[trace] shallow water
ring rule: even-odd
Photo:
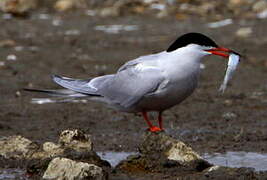
[[[252,152],[228,152],[226,153],[215,153],[209,154],[211,153],[205,153],[202,157],[211,163],[215,165],[233,167],[248,167],[253,168],[257,171],[266,171],[267,169],[267,154],[264,154]],[[114,167],[119,164],[120,161],[127,159],[127,156],[139,154],[135,152],[119,152],[107,151],[105,152],[97,152],[97,153],[102,159],[106,160],[110,163],[112,167]],[[25,172],[20,169],[10,168],[8,169],[3,169],[5,170],[0,169],[0,180],[19,179],[24,180],[28,178],[24,176]]]
[[[120,161],[125,160],[128,156],[138,154],[134,152],[117,152],[107,151],[105,152],[97,152],[97,153],[101,158],[102,159],[106,160],[110,163],[112,167],[114,167],[119,164]]]
[[[239,152],[235,152],[217,153],[209,154],[211,153],[205,153],[203,156],[203,158],[207,160],[211,163],[215,165],[225,166],[232,167],[248,167],[253,168],[257,171],[266,171],[267,169],[267,154],[263,154],[254,152],[245,152],[241,151]]]
[[[19,179],[23,180],[28,179],[25,176],[25,172],[23,170],[14,168],[10,168],[8,169],[0,169],[0,180],[8,180]]]
[[[256,171],[266,171],[267,169],[267,154],[262,154],[254,152],[228,152],[224,154],[222,153],[205,153],[203,156],[204,159],[215,165],[233,167],[246,167],[255,168]],[[138,153],[132,152],[116,152],[108,151],[106,152],[99,152],[97,153],[102,159],[107,160],[114,168],[121,161],[126,159],[129,155],[133,155]]]

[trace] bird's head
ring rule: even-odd
[[[237,53],[230,49],[218,46],[212,39],[200,33],[188,33],[181,36],[172,43],[167,50],[167,52],[173,52],[177,50],[178,51],[181,49],[192,50],[192,52],[197,52],[203,56],[206,55],[215,55],[227,58],[229,57],[229,53],[234,53],[239,55],[241,55]]]

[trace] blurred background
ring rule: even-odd
[[[63,103],[55,103],[50,99],[43,101],[32,101],[32,98],[43,97],[38,94],[32,94],[21,91],[25,88],[60,88],[49,79],[52,74],[57,74],[77,78],[84,78],[113,73],[125,62],[143,55],[164,51],[179,36],[188,32],[200,32],[209,36],[222,46],[233,49],[244,56],[227,90],[223,95],[217,91],[222,82],[227,65],[227,61],[219,57],[208,57],[203,61],[201,77],[199,87],[192,96],[179,105],[165,112],[164,124],[167,133],[180,138],[190,145],[199,153],[233,151],[240,151],[267,152],[267,42],[267,0],[229,0],[221,1],[199,0],[27,0],[0,0],[0,136],[21,135],[38,142],[51,141],[56,141],[59,133],[63,130],[77,128],[93,135],[93,140],[97,151],[136,151],[141,135],[147,127],[139,115],[120,113],[93,102],[82,101]]]

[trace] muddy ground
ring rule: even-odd
[[[59,133],[63,130],[77,128],[93,135],[95,151],[136,151],[141,136],[147,127],[141,116],[117,112],[95,102],[81,103],[32,104],[30,99],[45,96],[23,92],[22,88],[28,87],[41,88],[60,88],[50,80],[50,75],[55,74],[78,78],[86,78],[115,72],[123,63],[139,56],[163,51],[181,34],[193,31],[205,33],[213,38],[218,44],[235,50],[241,53],[244,57],[231,84],[223,95],[217,91],[223,79],[227,61],[219,57],[208,57],[204,59],[205,68],[202,73],[199,86],[192,96],[179,105],[169,110],[164,113],[164,121],[165,131],[175,137],[181,139],[199,153],[206,153],[230,151],[240,151],[267,152],[267,51],[267,20],[249,19],[251,20],[234,19],[234,24],[214,29],[209,28],[206,21],[193,18],[179,21],[172,17],[158,19],[148,16],[132,16],[107,18],[90,17],[78,12],[70,12],[62,14],[53,13],[46,19],[40,19],[40,12],[36,12],[28,17],[22,18],[0,19],[0,41],[7,40],[15,41],[0,48],[0,62],[5,62],[0,68],[0,136],[21,135],[38,142],[51,141],[56,141]],[[122,31],[115,35],[94,29],[99,25],[115,25],[136,25],[138,29],[131,31]],[[237,38],[235,32],[242,26],[252,27],[253,33],[249,38]],[[15,60],[6,60],[8,55],[14,55],[18,58]]]

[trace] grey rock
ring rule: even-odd
[[[249,37],[252,33],[253,32],[251,27],[245,27],[238,29],[236,32],[236,36],[237,36],[241,38],[245,38]]]
[[[171,137],[163,132],[155,133],[148,132],[144,135],[142,144],[139,147],[140,154],[128,157],[127,160],[121,162],[116,168],[123,171],[130,172],[134,171],[143,172],[171,172],[175,171],[175,173],[180,173],[184,171],[201,171],[211,166],[208,162],[201,158],[202,157],[192,150],[192,148],[186,145],[182,142],[178,140]]]
[[[94,152],[93,148],[93,144],[91,140],[91,136],[82,132],[83,131],[77,130],[64,130],[60,135],[59,139],[58,144],[51,142],[47,142],[43,144],[42,149],[43,150],[35,152],[32,156],[32,158],[37,159],[42,159],[59,157],[64,157],[69,158],[75,160],[82,160],[88,163],[92,163],[101,166],[110,166],[108,162],[101,160],[101,158]]]
[[[93,144],[91,140],[91,136],[87,134],[85,134],[81,131],[77,130],[64,130],[60,135],[59,139],[59,143],[64,146],[67,147],[72,148],[78,150],[92,151],[93,149]]]
[[[60,157],[68,158],[74,160],[78,161],[82,160],[83,162],[96,165],[102,167],[109,168],[110,164],[106,161],[102,160],[93,149],[93,144],[90,138],[90,135],[86,134],[81,131],[77,130],[66,130],[61,133],[59,140],[59,143],[47,142],[41,146],[21,136],[4,137],[0,139],[0,157],[4,158],[8,160],[17,161],[18,163],[23,161],[25,166],[27,164],[27,170],[33,174],[39,174],[45,170],[48,164],[53,158]]]
[[[48,167],[43,176],[43,179],[47,179],[68,180],[75,180],[79,179],[80,180],[84,179],[99,180],[103,180],[107,179],[107,177],[103,170],[99,167],[93,164],[84,163],[82,162],[78,162],[65,158],[55,158],[49,163]]]
[[[237,114],[236,114],[232,112],[226,112],[222,114],[222,116],[225,120],[229,120],[236,119],[237,118]]]
[[[64,148],[63,148],[58,144],[56,144],[52,142],[45,142],[43,145],[43,151],[49,154],[51,155],[49,156],[54,156],[59,155],[64,153]]]
[[[21,136],[12,136],[8,137],[4,137],[0,139],[0,155],[4,156],[6,158],[18,158],[16,159],[28,158],[32,156],[32,154],[36,152],[39,148],[39,146],[35,143]]]
[[[253,11],[258,13],[263,11],[263,10],[267,9],[267,1],[265,0],[259,0],[261,1],[257,1],[253,4],[252,9]]]
[[[75,8],[87,8],[88,6],[88,5],[86,0],[59,0],[55,2],[54,8],[58,11],[65,11]]]
[[[0,3],[0,10],[1,10],[6,13],[16,14],[21,15],[26,13],[30,11],[31,10],[36,8],[38,3],[38,0],[1,0]]]
[[[140,148],[140,152],[143,154],[148,156],[152,153],[159,153],[167,159],[177,161],[182,164],[189,163],[193,161],[199,160],[203,160],[202,159],[196,152],[192,150],[192,148],[184,144],[183,142],[173,138],[169,136],[164,133],[147,133],[144,137],[143,143],[142,144]]]

